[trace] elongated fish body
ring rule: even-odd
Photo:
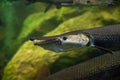
[[[113,5],[111,6],[115,5],[115,2],[117,1],[113,0],[24,0],[26,5],[33,4],[31,3],[40,2],[47,3],[50,5],[46,6],[44,13],[45,12],[46,12],[53,6],[51,5],[55,5],[57,9],[60,9],[62,6],[67,7],[73,6],[76,5],[101,5],[99,6],[103,5],[101,6],[106,5]],[[12,2],[14,1],[18,1],[16,0],[6,0]]]
[[[96,28],[81,30],[74,31],[59,35],[55,36],[47,37],[35,37],[31,38],[32,41],[37,40],[41,40],[41,42],[36,42],[33,44],[37,45],[44,46],[50,49],[54,48],[53,49],[53,50],[58,52],[60,51],[64,51],[64,50],[72,47],[76,48],[74,47],[80,47],[87,46],[96,47],[103,50],[111,52],[109,51],[114,50],[120,50],[120,25],[110,25],[112,26],[108,26]]]
[[[30,1],[34,2],[33,1],[39,2],[39,1],[43,2],[47,2],[51,3],[49,2],[53,3],[52,2],[57,3],[61,3],[64,2],[62,3],[68,2],[68,3],[72,2],[81,3],[79,4],[83,3],[81,4],[86,4],[90,2],[94,4],[96,4],[109,3],[113,1],[114,0],[28,0],[26,1]],[[9,1],[11,0],[7,0]]]
[[[95,45],[100,46],[106,48],[115,48],[113,47],[117,48],[116,47],[120,49],[120,25],[116,25],[118,26],[112,26],[106,27],[95,29],[85,31],[85,32],[90,34],[92,36],[94,41],[93,40],[94,44]]]
[[[45,12],[49,10],[52,6],[53,5],[55,5],[57,9],[61,8],[63,6],[67,7],[75,5],[114,5],[114,0],[26,0],[26,2],[24,3],[29,4],[37,2],[41,2],[48,3],[50,4],[46,7]]]
[[[69,5],[82,4],[89,5],[90,4],[95,5],[102,4],[100,5],[105,4],[109,4],[113,2],[113,0],[27,0],[27,1],[32,3],[36,2],[40,2],[51,3],[56,5],[60,4],[58,5],[64,6],[64,4],[71,4]]]
[[[79,4],[92,5],[108,5],[113,3],[113,0],[74,0],[74,4]]]

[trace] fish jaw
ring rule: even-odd
[[[29,39],[33,42],[33,44],[36,46],[40,46],[44,48],[45,49],[53,51],[58,52],[64,51],[64,49],[62,45],[61,44],[60,40],[56,38],[44,38],[46,39],[42,38],[38,38],[40,39],[34,37],[34,38]]]
[[[32,40],[33,44],[36,46],[40,46],[47,50],[50,50],[56,52],[61,52],[66,50],[64,46],[60,44],[62,43],[57,39],[53,38],[54,39],[50,39],[38,40]]]

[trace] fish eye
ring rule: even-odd
[[[67,37],[63,37],[63,40],[67,40]]]

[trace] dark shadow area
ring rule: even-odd
[[[58,27],[58,25],[62,23],[64,21],[60,20],[57,20],[57,16],[55,16],[45,21],[39,26],[42,26],[37,29],[34,29],[31,33],[30,35],[29,33],[29,37],[28,35],[26,39],[29,39],[30,37],[41,36],[42,36],[51,31]]]
[[[77,8],[75,10],[68,13],[64,13],[63,15],[63,19],[65,16],[65,20],[67,20],[71,18],[79,16],[83,14],[87,11],[86,8],[88,7],[84,6],[85,7],[81,6],[78,6],[81,8],[79,8],[75,6],[75,7],[72,8]]]
[[[101,19],[101,21],[103,24],[107,26],[110,25],[120,24],[120,22],[119,22],[115,20],[110,19],[110,20]]]
[[[56,19],[59,17],[55,16],[43,22],[40,26],[43,26],[38,29],[42,32],[43,31],[44,31],[44,35],[45,34],[57,28],[59,24],[60,25],[63,21],[61,20]]]

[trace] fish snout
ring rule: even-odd
[[[41,45],[52,44],[56,44],[61,45],[62,41],[58,38],[49,38],[43,39],[45,38],[41,39],[43,38],[38,39],[38,38],[31,37],[29,40],[33,42],[35,46],[36,45]]]
[[[40,43],[41,45],[44,44],[42,45],[47,44],[55,44],[55,43],[60,45],[61,44],[61,40],[57,38],[52,38],[54,39],[50,39],[42,40]]]

